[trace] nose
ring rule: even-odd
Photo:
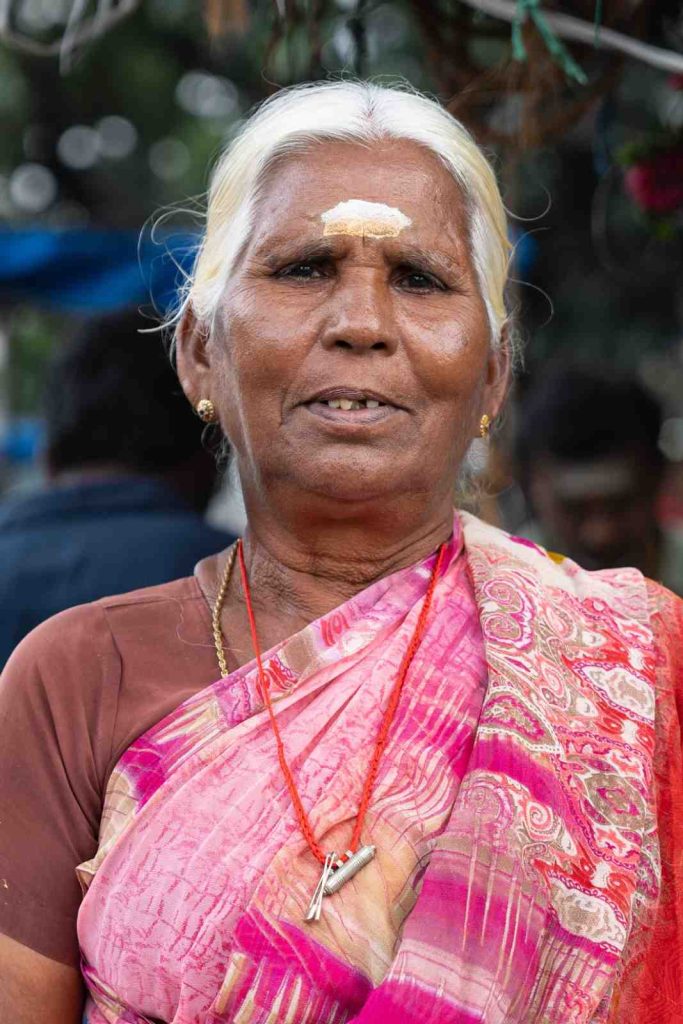
[[[358,354],[370,351],[376,351],[387,355],[395,352],[398,344],[397,331],[388,284],[382,272],[376,270],[364,269],[339,280],[328,302],[327,314],[320,338],[322,345],[328,350],[339,349]]]

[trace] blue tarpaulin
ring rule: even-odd
[[[152,304],[163,314],[173,308],[185,274],[191,269],[200,236],[191,232],[176,232],[143,237],[136,231],[85,228],[64,230],[25,229],[21,230],[0,230],[0,303],[25,301],[74,313],[91,314],[108,312],[133,304]]]

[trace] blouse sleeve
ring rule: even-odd
[[[103,609],[93,604],[65,611],[39,626],[18,646],[0,677],[0,932],[54,960],[75,966],[79,963],[76,922],[81,893],[74,868],[96,851],[104,774],[110,757],[121,672],[120,660]]]

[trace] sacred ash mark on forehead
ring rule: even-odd
[[[350,199],[339,203],[334,207],[321,214],[324,236],[343,234],[364,237],[380,238],[397,236],[413,222],[399,209],[385,204],[366,201],[359,199]]]

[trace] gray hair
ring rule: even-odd
[[[256,201],[265,173],[277,158],[305,148],[312,143],[327,140],[368,143],[390,138],[411,139],[437,155],[463,191],[467,202],[473,260],[489,321],[492,345],[498,346],[508,317],[505,294],[510,252],[505,211],[493,169],[465,127],[435,101],[406,88],[387,87],[372,83],[344,81],[312,84],[284,89],[262,104],[246,122],[218,161],[211,176],[205,231],[192,274],[188,279],[177,319],[189,304],[200,321],[212,325],[231,271],[250,235]]]

